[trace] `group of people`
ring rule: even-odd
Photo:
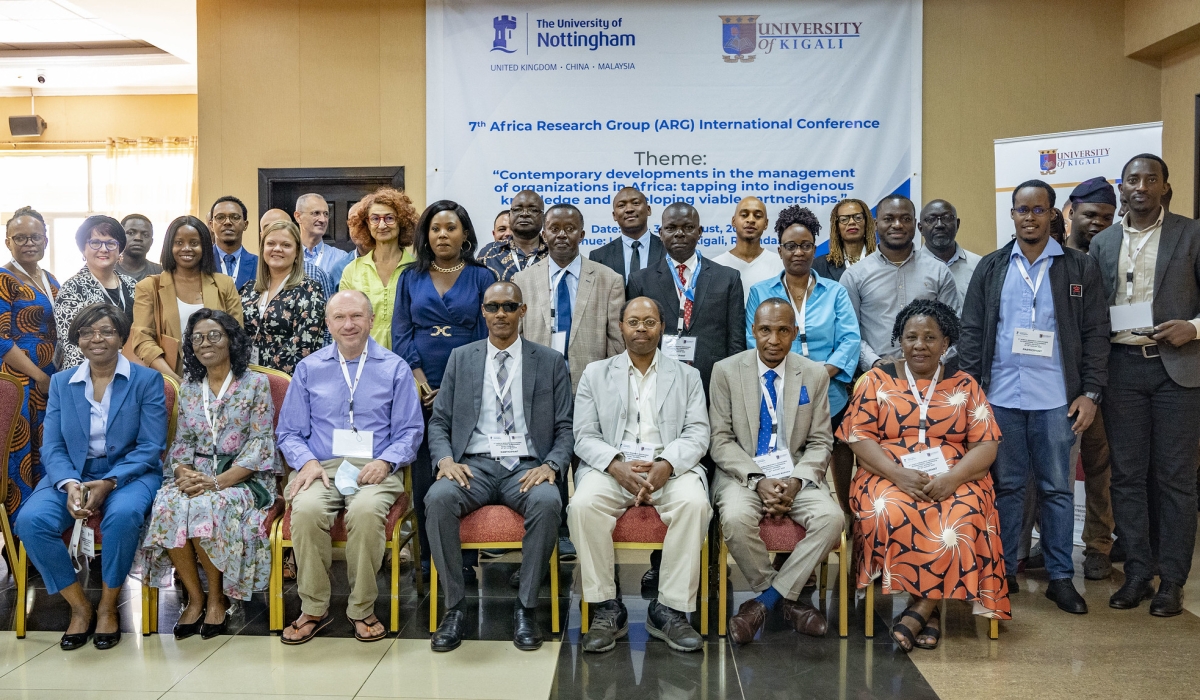
[[[735,206],[736,247],[710,260],[697,248],[703,229],[697,210],[682,201],[665,207],[655,233],[646,196],[630,187],[612,197],[619,238],[583,256],[584,215],[569,203],[546,207],[536,191],[518,192],[483,246],[464,207],[443,199],[419,214],[405,194],[385,187],[363,198],[348,214],[355,252],[328,246],[329,207],[318,194],[300,197],[293,216],[271,209],[261,218],[257,257],[241,246],[249,214],[236,197],[221,197],[204,220],[180,216],[166,231],[160,270],[144,258],[154,232],[145,217],[90,217],[76,236],[86,267],[61,285],[38,266],[47,242],[41,215],[23,208],[7,223],[6,242],[15,259],[0,272],[0,330],[5,370],[26,384],[26,398],[11,454],[6,505],[50,593],[62,592],[73,610],[63,649],[117,644],[116,594],[129,571],[165,583],[176,574],[187,594],[175,636],[222,634],[230,602],[267,587],[267,513],[279,495],[288,501],[301,614],[282,632],[285,645],[306,643],[330,622],[331,529],[343,509],[350,594],[346,612],[362,642],[385,638],[386,628],[373,612],[390,511],[405,490],[402,469],[410,465],[420,533],[416,565],[437,564],[447,611],[430,642],[435,652],[455,649],[465,636],[466,590],[475,572],[458,539],[461,519],[485,505],[508,505],[526,521],[512,639],[523,650],[543,644],[534,609],[552,554],[578,561],[583,598],[593,612],[583,650],[610,651],[629,628],[614,572],[614,529],[629,510],[650,505],[666,530],[642,585],[656,588],[645,629],[677,651],[696,651],[704,644],[688,617],[697,607],[702,550],[713,520],[755,593],[729,620],[732,640],[749,644],[776,612],[797,632],[821,637],[828,622],[802,593],[852,517],[858,586],[911,594],[912,603],[891,628],[900,649],[937,647],[940,601],[963,599],[980,615],[1009,620],[1027,524],[1037,520],[1049,583],[1045,594],[1070,613],[1088,611],[1072,583],[1073,463],[1081,451],[1089,498],[1085,576],[1108,577],[1113,530],[1125,549],[1125,582],[1109,605],[1132,609],[1151,596],[1151,614],[1178,615],[1194,544],[1200,392],[1200,224],[1166,211],[1167,165],[1145,153],[1126,164],[1120,186],[1127,209],[1117,223],[1114,187],[1099,177],[1079,185],[1056,220],[1052,187],[1032,179],[1013,191],[1014,241],[981,259],[955,242],[960,222],[952,204],[936,199],[920,209],[897,193],[876,204],[844,199],[831,212],[828,254],[816,255],[823,223],[807,208],[788,207],[775,215],[776,253],[760,244],[770,222],[763,202],[748,196]],[[102,513],[104,591],[95,612],[75,579],[75,551],[61,537],[74,523]],[[786,561],[772,560],[759,530],[769,518],[791,518],[807,532]],[[181,381],[177,428],[168,446],[162,374]],[[252,364],[292,375],[276,424],[268,381]],[[1052,238],[1052,222],[1070,219],[1065,245]]]

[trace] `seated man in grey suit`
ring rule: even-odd
[[[846,523],[823,477],[833,444],[827,396],[829,376],[824,366],[789,351],[797,334],[796,318],[789,301],[771,297],[757,307],[752,328],[757,347],[716,363],[710,385],[712,438],[711,456],[718,467],[713,484],[714,502],[720,515],[722,533],[735,561],[758,596],[743,603],[730,621],[730,638],[736,643],[747,644],[764,628],[768,612],[782,603],[784,616],[796,632],[823,637],[828,627],[825,619],[816,608],[798,598],[812,571],[837,544]],[[775,570],[758,528],[763,516],[790,518],[806,529],[806,534],[779,571]]]
[[[627,352],[587,366],[578,387],[575,410],[575,450],[580,462],[568,515],[570,530],[578,552],[584,601],[597,604],[595,616],[582,645],[586,652],[608,652],[628,630],[628,615],[616,592],[612,535],[617,519],[634,505],[653,505],[666,526],[658,597],[650,604],[645,625],[648,633],[680,651],[699,651],[704,640],[689,623],[685,614],[696,609],[701,550],[711,515],[704,468],[699,464],[709,445],[709,423],[699,371],[664,355],[657,349],[662,333],[662,311],[653,300],[642,296],[625,303],[620,319]]]
[[[519,596],[514,608],[514,644],[521,650],[536,650],[544,642],[534,617],[539,587],[557,539],[561,503],[556,483],[570,463],[572,438],[570,382],[564,357],[546,347],[519,338],[518,326],[526,310],[519,287],[508,281],[490,285],[483,297],[483,315],[490,337],[455,349],[450,356],[429,424],[429,449],[438,474],[426,497],[427,524],[432,556],[441,576],[447,613],[431,640],[432,651],[449,651],[459,647],[465,631],[463,562],[459,529],[461,518],[486,505],[502,503],[525,517]]]

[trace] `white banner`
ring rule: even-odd
[[[845,197],[861,198],[872,207],[884,195],[898,190],[918,200],[921,157],[921,0],[799,1],[764,0],[746,7],[720,2],[495,3],[466,0],[427,0],[427,184],[429,200],[454,199],[467,207],[485,243],[492,218],[523,188],[538,190],[548,205],[568,201],[583,210],[586,226],[585,249],[602,245],[621,233],[612,218],[611,198],[620,187],[637,186],[651,202],[653,231],[665,206],[683,199],[698,208],[705,231],[701,244],[707,254],[725,250],[735,242],[730,221],[737,201],[751,194],[765,201],[771,218],[792,203],[808,207],[827,223],[833,204]],[[771,230],[762,242],[775,243]]]
[[[1162,122],[994,140],[995,159],[997,247],[1003,247],[1014,235],[1015,228],[1010,215],[1012,204],[1012,193],[1016,186],[1028,179],[1042,179],[1056,190],[1056,207],[1061,209],[1067,201],[1070,193],[1080,182],[1102,175],[1113,183],[1120,183],[1122,167],[1135,155],[1146,152],[1161,155]]]

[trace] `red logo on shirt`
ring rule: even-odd
[[[1082,297],[1083,289],[1082,284],[1071,284],[1070,287],[1070,293],[1069,291],[1071,297]]]

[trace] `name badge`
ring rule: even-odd
[[[490,453],[493,458],[522,457],[527,455],[525,433],[494,433],[488,435]]]
[[[1053,356],[1055,332],[1023,328],[1019,328],[1015,330],[1012,348],[1012,353],[1017,354],[1049,358]]]
[[[252,347],[249,362],[249,364],[256,365],[260,365],[260,356],[258,347]]]
[[[564,355],[566,354],[566,348],[567,334],[564,330],[552,333],[551,344],[552,349]]]
[[[940,448],[933,448],[922,451],[901,456],[902,464],[905,468],[923,472],[932,478],[949,471],[949,466]]]
[[[1141,302],[1143,303],[1116,305],[1110,307],[1111,332],[1115,333],[1119,331],[1148,329],[1154,327],[1152,302]]]
[[[624,454],[626,461],[645,461],[652,462],[655,458],[653,447],[647,444],[629,441],[623,441],[620,446],[620,450]]]
[[[775,450],[763,455],[754,457],[754,461],[765,476],[774,479],[785,479],[791,476],[793,469],[793,465],[788,452],[781,450]]]
[[[675,335],[669,335],[663,337],[662,351],[664,355],[672,359],[684,362],[693,362],[695,357],[697,339],[694,337],[687,337]]]
[[[373,459],[373,431],[356,431],[345,429],[334,429],[333,434],[332,452],[334,456]]]

